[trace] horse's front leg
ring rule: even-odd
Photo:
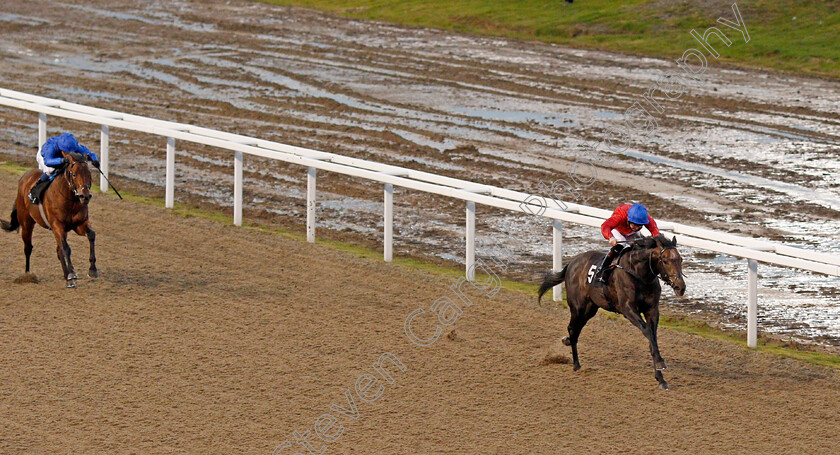
[[[24,224],[21,224],[21,233],[22,239],[24,243],[25,263],[25,273],[28,274],[30,273],[30,266],[31,254],[33,250],[32,238],[33,230],[33,226]]]
[[[655,377],[658,382],[661,389],[669,390],[669,386],[665,380],[662,371],[667,368],[665,362],[660,353],[658,346],[658,339],[657,332],[659,316],[658,305],[657,304],[646,311],[644,314],[650,334],[651,343],[651,353],[654,360]]]
[[[661,388],[667,390],[668,388],[661,371],[666,368],[665,364],[660,355],[656,341],[655,330],[656,325],[645,322],[639,312],[631,308],[629,304],[623,306],[621,313],[635,326],[640,329],[647,339],[649,340],[651,353],[653,359],[655,371],[655,377],[659,383]],[[654,320],[658,323],[658,311]],[[654,322],[653,320],[648,322]]]
[[[644,315],[647,326],[650,343],[651,354],[654,360],[654,365],[657,371],[666,369],[667,367],[664,360],[661,355],[658,346],[658,339],[657,332],[659,316],[658,305],[654,305],[645,312]]]
[[[655,370],[655,379],[658,381],[660,389],[666,390],[670,390],[670,389],[667,383],[664,378],[663,374],[661,370]]]
[[[57,255],[62,265],[63,275],[67,282],[67,287],[71,288],[75,287],[74,278],[75,274],[70,259],[70,248],[66,241],[67,233],[63,226],[53,226],[52,230],[56,239],[57,245]]]
[[[99,276],[98,271],[96,267],[95,246],[95,240],[96,236],[95,231],[91,229],[89,222],[87,222],[75,229],[78,235],[86,235],[89,241],[90,247],[90,268],[88,274],[91,278],[96,278]]]
[[[69,270],[68,270],[70,278],[67,278],[74,280],[78,279],[78,275],[76,273],[72,264],[71,257],[71,250],[67,241],[67,233],[65,233],[64,238],[64,247],[66,256],[66,260],[67,264]]]

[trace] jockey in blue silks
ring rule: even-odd
[[[67,159],[63,157],[62,152],[69,153],[75,152],[86,156],[91,162],[94,167],[99,168],[99,164],[98,157],[86,147],[80,144],[73,134],[67,133],[49,138],[37,154],[36,159],[39,168],[43,173],[29,195],[30,199],[33,204],[39,204],[41,195],[43,191],[56,176],[56,170],[66,164]]]

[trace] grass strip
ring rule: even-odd
[[[721,55],[719,62],[744,67],[781,70],[840,79],[840,3],[833,0],[768,0],[738,1],[737,5],[751,39],[747,44],[740,33],[717,22],[719,17],[735,22],[731,5],[735,0],[725,2],[644,0],[582,0],[569,4],[562,0],[405,0],[257,0],[267,3],[316,9],[344,17],[382,21],[403,25],[429,27],[466,33],[560,44],[573,47],[614,51],[657,57],[678,58],[687,49],[700,47],[690,34],[692,28],[702,35],[709,27],[716,26],[734,43],[728,48],[714,36],[708,39]]]

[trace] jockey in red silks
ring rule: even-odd
[[[612,247],[598,268],[592,281],[593,286],[601,287],[606,284],[604,269],[623,249],[627,245],[617,243],[641,238],[641,228],[646,227],[654,237],[661,234],[655,222],[643,204],[625,204],[616,208],[611,217],[604,222],[601,227],[602,234],[609,242]]]

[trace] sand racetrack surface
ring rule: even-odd
[[[326,446],[311,432],[308,439],[316,453],[417,454],[485,453],[832,453],[838,445],[840,378],[834,371],[670,330],[659,331],[671,392],[658,391],[643,336],[625,320],[597,316],[585,329],[580,341],[583,369],[575,373],[569,364],[542,364],[548,353],[570,354],[558,346],[569,316],[565,308],[539,308],[532,296],[504,290],[492,297],[468,290],[473,305],[433,345],[423,348],[409,342],[402,328],[408,314],[450,293],[454,278],[356,256],[262,231],[176,215],[154,206],[96,195],[91,210],[98,237],[99,280],[80,279],[76,290],[64,289],[51,233],[37,230],[32,265],[41,283],[13,284],[23,269],[22,245],[17,234],[1,233],[0,244],[4,265],[0,273],[0,453],[270,453],[280,443],[312,429],[321,414],[332,413],[344,430],[340,437]],[[391,352],[405,365],[405,372],[384,363],[393,378],[376,401],[362,401],[353,386],[384,352]],[[75,235],[71,240],[77,272],[87,270],[87,241]],[[8,208],[18,176],[0,171],[0,202]],[[356,420],[331,410],[331,405],[350,408],[344,391],[350,390],[358,413]],[[433,333],[425,314],[412,326],[419,335]],[[300,446],[279,453],[308,453]]]

